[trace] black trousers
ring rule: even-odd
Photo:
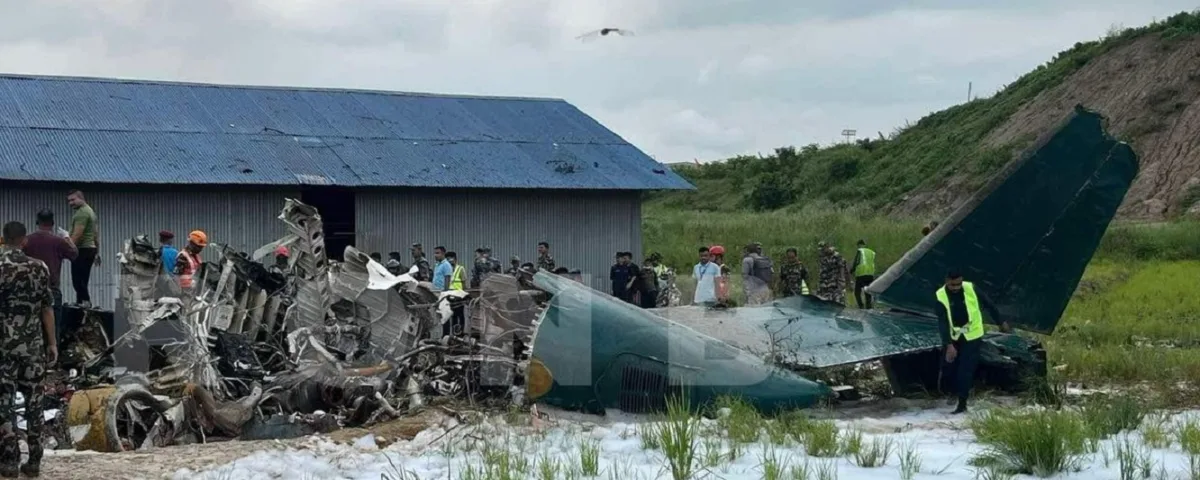
[[[873,299],[869,293],[865,292],[865,288],[874,280],[874,275],[864,275],[855,278],[854,293],[858,307],[860,308],[872,309]]]
[[[942,359],[943,365],[943,373],[942,377],[943,389],[947,387],[955,394],[960,402],[966,402],[974,383],[974,379],[981,353],[982,338],[971,341],[955,341],[954,345],[957,351],[957,356],[953,362],[945,362],[944,354]]]
[[[657,308],[658,291],[640,291],[640,304],[641,308],[648,309]]]
[[[465,310],[466,302],[459,300],[451,300],[450,307],[451,305],[452,315],[449,321],[443,324],[443,336],[460,335],[465,331]]]
[[[88,291],[88,287],[90,280],[91,272],[94,266],[95,259],[98,254],[98,249],[94,248],[79,248],[77,258],[71,262],[71,269],[72,285],[75,291],[76,297],[76,303],[90,302],[90,295]]]
[[[62,294],[60,286],[52,286],[51,289],[53,301],[53,311],[55,318],[55,335],[59,345],[63,344],[62,343],[64,328],[64,313],[62,307]]]

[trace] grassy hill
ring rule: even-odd
[[[1151,25],[1112,32],[1101,40],[1079,43],[990,97],[973,100],[926,116],[914,124],[901,127],[889,138],[861,139],[857,143],[821,148],[815,145],[777,148],[770,157],[741,156],[709,164],[675,166],[675,170],[698,186],[698,191],[661,193],[650,198],[648,209],[719,211],[766,211],[826,203],[839,207],[856,206],[905,214],[947,210],[957,194],[973,191],[1047,127],[1058,121],[1077,102],[1101,111],[1115,124],[1114,133],[1133,144],[1143,161],[1143,177],[1151,165],[1163,163],[1183,172],[1184,178],[1200,174],[1200,148],[1190,144],[1200,133],[1200,123],[1186,125],[1186,115],[1200,95],[1200,75],[1194,68],[1200,48],[1200,13],[1181,13]],[[1134,185],[1127,205],[1157,202],[1152,207],[1123,209],[1140,217],[1159,218],[1184,212],[1200,198],[1200,180],[1162,187],[1162,182],[1151,178],[1141,181],[1147,189]]]

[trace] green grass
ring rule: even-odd
[[[699,191],[662,193],[650,198],[654,203],[671,208],[712,211],[769,210],[824,201],[839,205],[860,205],[877,208],[893,204],[911,191],[930,189],[953,174],[965,176],[967,188],[978,186],[1009,159],[1013,147],[1025,147],[1033,138],[1018,139],[1013,145],[985,146],[982,139],[1010,118],[1019,108],[1044,92],[1061,84],[1065,79],[1101,55],[1146,36],[1156,35],[1162,38],[1161,49],[1172,49],[1176,40],[1200,33],[1200,15],[1186,12],[1146,26],[1110,32],[1104,39],[1079,43],[1011,83],[991,97],[976,99],[929,115],[912,124],[897,129],[889,138],[863,138],[856,143],[825,147],[813,146],[780,148],[767,157],[746,156],[700,165],[680,165],[674,170],[697,185]],[[1170,87],[1163,87],[1147,96],[1154,107],[1167,106],[1177,109],[1168,99],[1173,98]],[[1162,129],[1161,121],[1125,132],[1130,137],[1136,137]],[[1125,138],[1136,145],[1137,138]]]
[[[1091,431],[1081,414],[1070,411],[1043,410],[1019,413],[1003,410],[992,410],[972,418],[970,425],[980,443],[985,445],[986,449],[971,462],[982,467],[992,467],[1003,472],[1047,477],[1063,472],[1073,471],[1080,467],[1088,450]]]

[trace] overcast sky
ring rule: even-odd
[[[357,0],[0,0],[0,72],[100,76],[225,83],[338,87],[565,98],[662,162],[717,159],[743,153],[770,152],[775,146],[835,142],[843,128],[858,129],[859,136],[887,134],[900,124],[966,99],[969,81],[977,94],[988,95],[1077,41],[1098,38],[1115,25],[1136,26],[1197,6],[1192,1],[1168,0]],[[633,30],[636,36],[579,41],[575,36],[607,25]]]

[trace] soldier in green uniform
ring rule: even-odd
[[[798,257],[798,252],[796,248],[788,248],[785,253],[785,258],[780,268],[779,289],[781,297],[787,297],[799,295],[808,295],[809,291],[807,283],[808,276],[808,272],[803,264]]]
[[[43,379],[47,366],[57,361],[57,345],[54,322],[53,303],[48,269],[44,263],[28,256],[21,250],[26,236],[25,226],[18,222],[11,222],[3,226],[4,245],[0,247],[0,423],[0,477],[15,478],[19,473],[31,477],[39,476],[43,450],[41,438],[43,431]],[[19,391],[24,398],[24,412],[29,456],[25,465],[20,465],[21,454],[16,433],[15,416],[15,396]]]
[[[816,296],[824,300],[846,305],[846,291],[850,275],[846,261],[834,247],[822,241],[819,245],[820,251],[820,264],[819,281]]]
[[[556,270],[556,266],[554,258],[549,252],[550,246],[548,242],[542,241],[537,244],[537,250],[538,254],[537,263],[537,270],[542,271],[553,272]]]

